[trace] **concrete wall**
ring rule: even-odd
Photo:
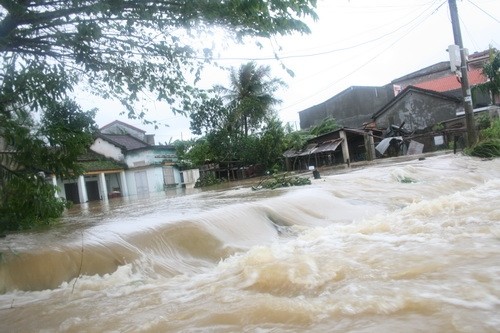
[[[97,138],[91,146],[90,149],[93,151],[112,159],[116,161],[124,161],[124,155],[121,150],[121,149],[103,139],[99,138]]]
[[[376,87],[355,86],[347,89],[326,101],[305,110],[299,112],[300,124],[300,129],[307,129],[320,123],[327,117],[333,117],[340,126],[354,128],[361,128],[364,123],[370,121],[372,115],[390,101],[394,97],[394,93],[392,85],[386,85],[388,86]]]
[[[460,103],[417,92],[410,92],[403,98],[395,103],[376,119],[376,124],[378,128],[386,128],[393,124],[399,126],[404,122],[405,124],[403,128],[408,131],[422,130],[430,126],[432,126],[442,121],[448,120],[456,117],[457,110],[461,109]]]
[[[161,163],[166,160],[173,162],[177,160],[174,149],[166,148],[161,148],[161,146],[157,146],[153,148],[151,148],[131,151],[127,152],[125,159],[127,166],[132,168],[134,167]]]
[[[150,193],[160,192],[164,190],[164,187],[162,166],[158,166],[154,167],[150,166],[149,168],[126,170],[126,177],[130,196],[142,195]],[[135,181],[143,176],[137,174],[146,174],[147,192],[141,192],[141,186]]]

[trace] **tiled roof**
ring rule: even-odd
[[[445,92],[450,91],[457,90],[461,89],[461,83],[453,73],[448,76],[416,84],[413,86],[420,88],[440,92]],[[468,73],[469,85],[474,86],[486,82],[486,78],[482,75],[480,67],[475,69],[471,69]]]
[[[145,142],[138,139],[128,134],[122,135],[121,133],[120,135],[116,134],[102,134],[102,132],[99,136],[108,141],[126,150],[132,150],[151,146]]]
[[[100,128],[101,133],[102,132],[106,130],[108,128],[113,126],[114,125],[118,125],[127,127],[140,132],[145,133],[147,132],[143,130],[136,127],[123,122],[118,120],[116,120]]]
[[[84,168],[85,172],[101,171],[112,170],[122,170],[127,166],[122,163],[117,162],[100,154],[90,150],[89,149],[86,153],[78,157],[78,163]]]

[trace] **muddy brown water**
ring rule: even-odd
[[[453,154],[390,164],[376,165],[338,174],[323,174],[309,186],[272,190],[252,191],[248,185],[207,190],[176,191],[141,199],[121,199],[73,207],[59,226],[47,231],[11,234],[0,240],[0,332],[405,332],[500,332],[500,159],[485,161]]]

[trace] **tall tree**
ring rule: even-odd
[[[177,104],[180,112],[190,109],[201,93],[194,85],[200,77],[203,65],[210,61],[212,50],[204,46],[212,44],[205,38],[194,38],[201,35],[209,38],[212,30],[224,31],[238,42],[248,37],[269,37],[277,34],[308,33],[309,29],[302,20],[306,17],[316,18],[315,10],[316,0],[254,0],[250,1],[232,0],[223,1],[215,0],[0,0],[0,151],[0,212],[8,211],[10,207],[23,207],[24,202],[17,206],[8,204],[12,198],[22,201],[22,197],[14,194],[22,187],[11,181],[12,188],[7,189],[6,180],[16,177],[23,181],[23,190],[41,187],[42,182],[30,183],[32,173],[39,169],[66,175],[70,170],[75,176],[79,172],[72,159],[89,143],[93,126],[91,114],[82,110],[70,97],[79,86],[84,86],[98,96],[117,99],[124,105],[130,117],[144,117],[146,109],[138,107],[142,93],[152,93],[155,99]],[[23,158],[25,152],[37,158]],[[35,126],[35,130],[27,125],[30,120]]]
[[[281,102],[274,94],[280,87],[284,86],[284,82],[280,79],[271,77],[271,70],[269,66],[257,66],[255,62],[250,62],[242,65],[238,70],[233,68],[230,74],[230,87],[226,87],[218,86],[217,88],[229,102],[229,107],[232,111],[234,115],[234,119],[241,122],[244,135],[248,135],[249,128],[257,128],[265,117],[271,112],[273,106]]]
[[[86,83],[91,91],[106,98],[112,97],[120,100],[127,109],[130,116],[143,116],[142,111],[137,112],[135,103],[141,99],[141,92],[153,92],[157,100],[164,100],[171,103],[178,99],[189,103],[195,91],[190,78],[198,79],[205,62],[210,60],[211,52],[202,42],[191,37],[195,35],[210,35],[210,31],[220,28],[240,40],[247,36],[267,37],[278,34],[307,33],[310,29],[300,20],[307,16],[317,17],[314,11],[316,0],[255,0],[249,1],[231,0],[67,0],[0,0],[0,52],[2,67],[0,78],[2,82],[19,72],[35,68],[54,80],[50,83],[25,86],[30,91],[43,89],[48,96],[61,96],[74,89],[77,83]],[[33,103],[32,95],[23,97]],[[10,96],[9,102],[16,100],[17,96]]]
[[[500,51],[490,48],[489,55],[489,61],[484,64],[482,70],[483,75],[487,77],[488,81],[478,86],[481,90],[488,92],[490,96],[492,104],[495,104],[500,96]]]

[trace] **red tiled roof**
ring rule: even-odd
[[[414,86],[424,89],[440,92],[445,92],[450,91],[457,90],[461,89],[461,84],[457,78],[454,74],[450,74],[449,76],[416,84]],[[469,85],[474,86],[486,82],[486,77],[480,72],[483,71],[479,68],[474,69],[470,69],[468,73]]]

